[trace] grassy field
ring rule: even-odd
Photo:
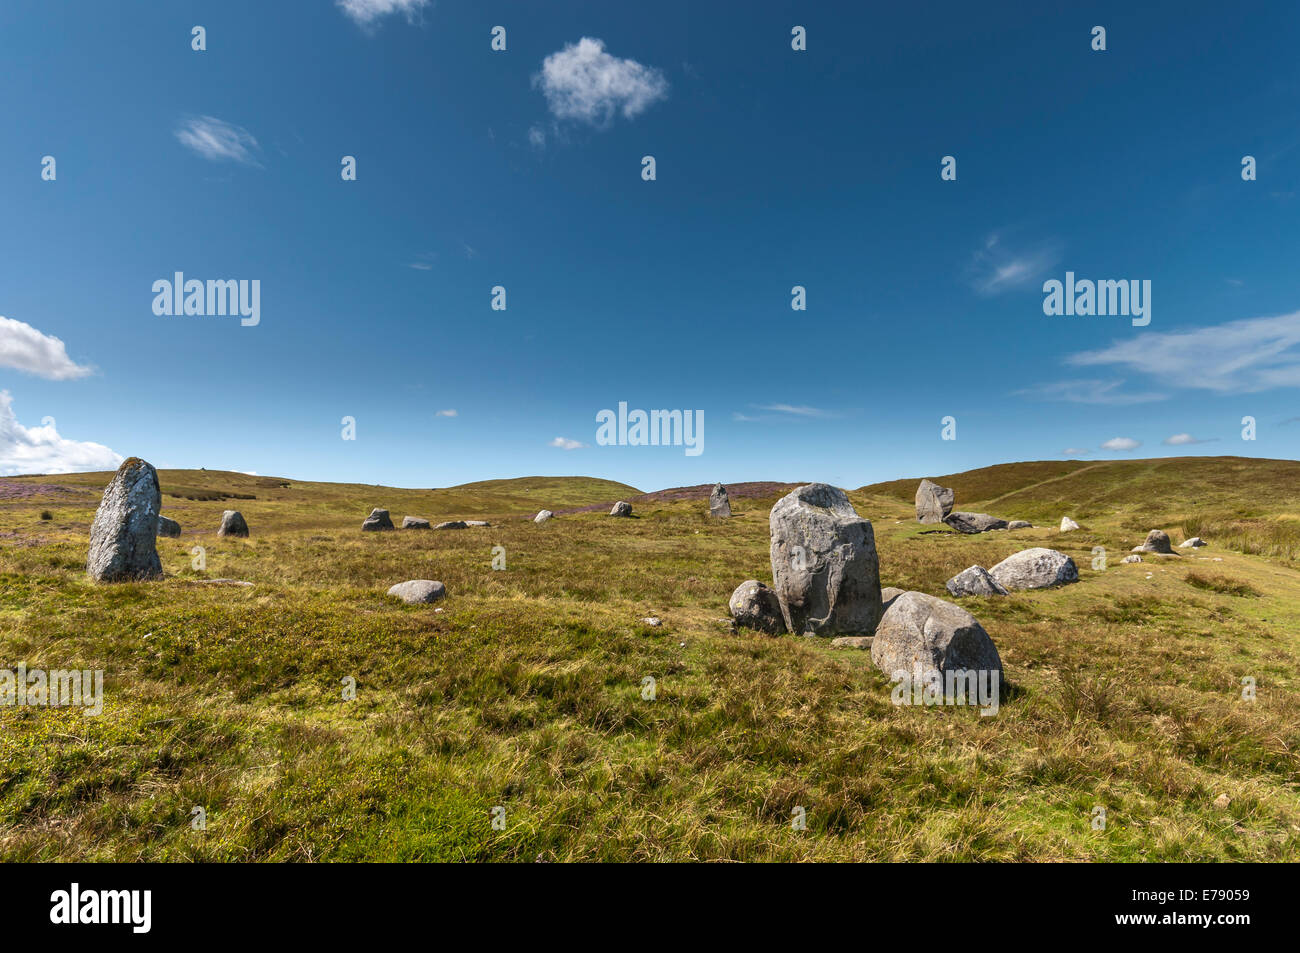
[[[11,860],[1294,860],[1300,857],[1300,502],[1300,462],[1193,458],[1104,463],[1024,463],[933,479],[956,489],[958,508],[1032,520],[1041,528],[964,537],[916,524],[911,500],[919,477],[850,491],[852,502],[876,527],[883,583],[943,596],[947,577],[1030,546],[1058,547],[1077,561],[1081,582],[1063,589],[961,600],[996,641],[1011,689],[993,718],[968,708],[897,707],[868,654],[798,637],[732,632],[726,620],[729,593],[747,577],[769,581],[767,514],[776,497],[733,499],[734,520],[709,520],[705,499],[639,502],[631,521],[587,511],[535,526],[531,514],[635,497],[636,489],[604,481],[536,477],[431,491],[320,484],[212,471],[162,471],[163,512],[183,524],[181,539],[159,539],[165,581],[95,586],[85,576],[88,529],[107,474],[10,479],[0,505],[0,667],[104,669],[106,708],[98,718],[68,710],[0,708],[0,858]],[[359,525],[373,506],[432,519],[487,518],[490,529],[362,534]],[[1208,548],[1126,566],[1119,560],[1153,528],[1207,538]],[[437,608],[401,606],[384,591],[411,577],[441,579],[450,594]],[[214,535],[223,508],[241,509],[253,530],[246,541]],[[247,580],[251,588],[202,584],[216,576]],[[1059,535],[1060,516],[1072,515],[1084,528]],[[207,830],[191,829],[193,807],[206,809]],[[493,546],[505,547],[507,569],[492,570]],[[1244,677],[1257,680],[1257,701],[1242,700]],[[193,547],[205,548],[206,570],[192,569]],[[491,827],[493,807],[505,808],[505,830]],[[807,830],[791,828],[796,807],[806,810]],[[656,679],[656,699],[642,699],[645,677]],[[1105,830],[1091,827],[1095,807],[1106,809]],[[1107,568],[1093,568],[1096,546],[1107,549]],[[352,677],[357,698],[344,700],[342,679]]]

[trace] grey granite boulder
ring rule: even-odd
[[[1059,532],[1066,532],[1080,529],[1079,524],[1069,517],[1067,516],[1062,518],[1059,528]]]
[[[1141,555],[1131,554],[1125,557],[1120,561],[1124,564],[1129,564],[1140,563],[1143,561]]]
[[[819,482],[797,488],[774,504],[769,517],[770,555],[774,584],[788,631],[808,635],[871,635],[883,612],[877,551],[871,522],[858,515],[842,490]]]
[[[489,521],[475,520],[467,520],[462,522],[464,522],[466,527],[488,527],[491,525]]]
[[[532,522],[538,523],[542,523],[554,518],[554,512],[544,509],[539,511]]]
[[[990,515],[960,511],[954,511],[942,520],[945,524],[965,534],[976,534],[993,530],[1004,530],[1008,528],[1007,521]]]
[[[924,676],[932,672],[996,672],[1000,685],[1002,677],[1002,665],[996,646],[978,621],[967,611],[956,605],[923,593],[909,591],[895,599],[880,621],[871,648],[872,662],[891,679],[898,672],[906,673],[909,677],[919,673]]]
[[[402,529],[420,529],[427,530],[431,528],[430,521],[426,519],[409,516],[404,516],[401,526]]]
[[[439,530],[462,529],[468,528],[469,524],[465,521],[446,521],[436,525],[434,528]]]
[[[1010,520],[1007,525],[1007,529],[1010,530],[1033,528],[1032,523],[1024,520]]]
[[[166,517],[160,515],[157,535],[164,537],[179,537],[181,534],[181,527],[179,523]]]
[[[239,511],[233,510],[225,510],[223,514],[221,523],[218,530],[218,536],[249,537],[249,528],[245,519]]]
[[[631,504],[625,501],[619,501],[614,504],[608,516],[619,517],[632,517],[632,508]]]
[[[1160,554],[1174,555],[1168,534],[1158,529],[1152,529],[1141,545],[1133,548],[1132,552],[1144,552]]]
[[[387,509],[373,508],[371,513],[363,522],[361,529],[364,531],[379,531],[396,529],[395,528]]]
[[[1009,591],[999,583],[982,566],[974,565],[947,580],[946,587],[949,593],[955,597],[970,596],[1007,595]]]
[[[1077,582],[1078,578],[1077,566],[1069,556],[1058,551],[1042,547],[1035,547],[1011,555],[990,569],[989,574],[995,581],[1007,590],[1017,590],[1047,588]]]
[[[1179,548],[1188,548],[1186,547],[1199,548],[1207,545],[1199,536],[1190,538],[1179,544]]]
[[[953,489],[943,487],[927,479],[923,479],[919,485],[915,495],[916,515],[918,522],[930,524],[943,522],[952,510],[955,498]]]
[[[710,515],[714,517],[725,518],[732,516],[727,489],[721,484],[717,482],[712,489],[709,500]]]
[[[751,579],[744,582],[735,589],[729,601],[729,611],[738,625],[772,634],[783,634],[786,630],[779,600],[775,592],[760,581]]]
[[[91,527],[87,567],[88,576],[96,581],[111,582],[158,578],[163,574],[156,547],[161,497],[157,473],[153,466],[141,459],[132,457],[123,462],[104,491]]]
[[[445,588],[442,582],[428,580],[409,580],[390,587],[387,594],[398,598],[408,604],[420,604],[436,602],[445,596]]]

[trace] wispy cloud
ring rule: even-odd
[[[70,440],[61,436],[53,425],[26,428],[18,422],[12,408],[12,399],[9,391],[0,391],[0,475],[10,475],[42,473],[63,473],[115,469],[124,458],[103,444]]]
[[[669,84],[661,71],[628,58],[618,58],[606,52],[604,41],[584,36],[579,41],[545,57],[541,71],[533,79],[534,85],[541,88],[552,114],[558,119],[584,122],[596,126],[604,126],[618,113],[630,120],[667,96]],[[530,129],[530,141],[538,147]]]
[[[60,338],[45,334],[25,322],[0,316],[0,367],[10,368],[51,380],[68,380],[84,377],[92,373],[92,368],[75,363],[68,357],[65,344]]]
[[[1173,446],[1182,446],[1213,442],[1219,438],[1197,438],[1188,433],[1178,433],[1171,436],[1162,441],[1164,445]]]
[[[741,422],[757,422],[762,421],[785,420],[793,418],[822,418],[835,416],[828,411],[815,407],[803,405],[794,405],[783,403],[775,403],[762,405],[749,405],[753,408],[764,413],[752,415],[737,411],[732,414],[732,419]]]
[[[1052,239],[1027,247],[1017,247],[1008,244],[1001,232],[993,232],[986,238],[983,247],[976,251],[969,268],[971,282],[979,294],[991,296],[1035,284],[1061,259],[1060,244]]]
[[[1116,437],[1102,443],[1101,448],[1106,450],[1117,451],[1129,451],[1141,446],[1141,442],[1132,438],[1126,437]]]
[[[437,411],[435,415],[437,417],[453,418],[458,417],[458,411],[455,409],[443,409]]]
[[[1066,363],[1076,366],[1118,365],[1149,375],[1170,386],[1206,390],[1222,394],[1254,393],[1271,389],[1300,386],[1300,311],[1280,316],[1245,319],[1189,331],[1147,332],[1117,341],[1109,347],[1070,356]]]
[[[336,5],[357,24],[364,28],[372,28],[380,18],[399,13],[404,14],[408,22],[416,22],[423,10],[429,6],[431,0],[336,0]]]
[[[1091,452],[1091,448],[1081,448],[1069,447],[1061,451],[1061,455],[1071,457],[1083,456]]]
[[[1073,403],[1120,406],[1144,403],[1166,399],[1167,395],[1155,392],[1127,392],[1123,390],[1125,380],[1079,379],[1058,381],[1013,392],[1013,396],[1026,396],[1041,400],[1055,400]]]
[[[255,154],[260,150],[257,140],[246,129],[210,116],[201,116],[185,120],[175,129],[175,136],[182,144],[200,156],[211,161],[230,161],[252,166],[260,166]]]
[[[588,447],[588,445],[577,440],[557,436],[550,442],[550,446],[559,448],[568,451]]]

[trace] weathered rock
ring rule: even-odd
[[[110,582],[157,578],[162,576],[161,562],[156,547],[161,497],[157,474],[153,466],[133,456],[123,462],[104,491],[91,527],[87,567],[88,576],[97,581]]]
[[[1000,657],[992,640],[974,617],[959,606],[920,592],[906,592],[894,601],[879,623],[871,648],[872,662],[890,678],[900,671],[911,677],[918,673],[924,676],[931,672],[996,672],[1000,686],[1003,672]]]
[[[737,625],[773,634],[780,634],[786,631],[779,600],[775,592],[760,581],[751,579],[744,582],[735,589],[729,601],[729,610]]]
[[[166,517],[160,515],[157,535],[164,537],[179,537],[181,534],[181,527],[179,523]]]
[[[946,587],[950,594],[956,597],[977,595],[981,596],[992,595],[1007,595],[1008,591],[999,583],[981,566],[973,565],[947,581]]]
[[[371,513],[363,522],[361,529],[364,531],[379,531],[395,529],[387,509],[373,508]]]
[[[1125,564],[1142,563],[1142,557],[1136,554],[1132,554],[1123,558],[1121,562]]]
[[[1010,520],[1007,525],[1007,530],[1012,530],[1029,528],[1033,528],[1031,522],[1023,520]]]
[[[1011,555],[990,569],[988,574],[1006,590],[1016,590],[1046,588],[1077,582],[1078,578],[1077,566],[1069,556],[1058,551],[1042,547],[1035,547]]]
[[[830,643],[830,648],[842,648],[847,649],[870,650],[874,640],[874,636],[840,636],[832,639]]]
[[[717,482],[712,489],[709,500],[710,515],[714,517],[727,518],[732,516],[727,489],[721,484]]]
[[[1180,548],[1185,548],[1189,547],[1196,548],[1204,547],[1207,544],[1198,536],[1187,539],[1187,540],[1180,544]]]
[[[1168,534],[1158,529],[1152,529],[1143,544],[1133,548],[1132,552],[1144,552],[1174,555]]]
[[[630,517],[632,514],[632,508],[631,504],[625,501],[619,501],[614,504],[608,516],[619,517]]]
[[[543,509],[538,512],[533,521],[536,523],[542,523],[554,518],[554,514],[552,511]]]
[[[975,534],[995,530],[1005,530],[1008,526],[1007,521],[990,515],[960,511],[953,511],[944,518],[943,522],[962,533],[969,534]]]
[[[1059,529],[1060,532],[1066,532],[1080,529],[1079,524],[1067,516],[1062,518]]]
[[[954,491],[939,485],[927,479],[922,479],[915,496],[917,522],[928,524],[943,522],[951,512],[955,501]]]
[[[446,594],[444,585],[440,582],[429,580],[409,580],[390,587],[387,594],[401,599],[404,603],[411,604],[431,603],[442,599]]]
[[[221,523],[218,530],[218,536],[249,537],[249,528],[246,521],[240,512],[235,510],[225,510],[223,514]]]
[[[489,521],[475,520],[466,520],[464,522],[466,527],[488,527],[491,525]]]
[[[463,529],[468,528],[468,523],[464,521],[446,521],[436,525],[434,528],[438,530]]]
[[[662,627],[662,620],[658,617],[645,617],[640,620],[644,625],[651,627]]]
[[[431,528],[430,520],[409,516],[404,516],[401,527],[403,529],[420,529],[427,530]]]
[[[882,587],[882,608],[886,610],[891,602],[899,596],[901,596],[906,591],[896,587]]]
[[[797,488],[773,505],[770,515],[770,555],[774,585],[787,629],[792,633],[813,635],[868,634],[873,633],[883,611],[877,554],[872,523],[858,515],[842,490],[825,484],[815,483]]]

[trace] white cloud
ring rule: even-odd
[[[545,130],[539,126],[533,124],[528,131],[529,144],[535,149],[540,150],[545,149],[547,139]]]
[[[1172,435],[1164,440],[1163,443],[1170,446],[1179,446],[1199,444],[1209,442],[1213,442],[1214,438],[1209,438],[1205,439],[1197,438],[1188,433],[1180,433]]]
[[[1062,450],[1061,454],[1065,456],[1073,457],[1085,455],[1091,452],[1090,448],[1077,448],[1072,447]]]
[[[553,115],[559,119],[582,121],[595,125],[605,125],[618,111],[627,119],[634,118],[654,103],[667,97],[668,83],[661,71],[629,59],[618,58],[606,53],[603,40],[583,36],[580,41],[546,57],[540,73],[534,77],[534,84],[541,87]]]
[[[818,408],[807,406],[797,406],[786,404],[773,404],[771,405],[760,405],[757,409],[768,411],[799,416],[809,416],[814,417],[827,416],[826,412]]]
[[[980,294],[990,296],[1034,284],[1061,259],[1060,248],[1056,242],[1045,242],[1037,247],[1016,249],[1007,247],[1000,233],[994,232],[987,237],[983,248],[976,252],[970,268],[974,286]]]
[[[1122,406],[1164,400],[1168,395],[1154,392],[1127,392],[1120,390],[1126,381],[1120,380],[1079,379],[1058,381],[1036,387],[1012,392],[1016,396],[1026,396],[1038,399],[1057,400],[1074,403]]]
[[[1114,342],[1110,347],[1069,356],[1067,363],[1078,366],[1119,365],[1145,373],[1170,385],[1228,394],[1253,393],[1281,387],[1300,387],[1300,311],[1280,316],[1245,319],[1189,331],[1147,332]]]
[[[1141,446],[1141,442],[1132,438],[1124,437],[1116,437],[1102,443],[1101,448],[1106,450],[1117,451],[1129,451]]]
[[[360,26],[365,28],[372,27],[380,18],[397,13],[405,14],[408,22],[414,22],[421,11],[429,5],[429,0],[336,0],[336,5]]]
[[[29,428],[22,426],[17,420],[12,409],[12,398],[8,391],[0,391],[0,475],[79,472],[116,469],[124,458],[109,448],[98,443],[69,440],[59,435],[54,424]]]
[[[558,436],[550,442],[550,446],[559,448],[567,451],[582,448],[586,448],[588,445],[573,439]]]
[[[458,411],[455,409],[444,409],[436,411],[435,417],[443,417],[454,418],[458,416]]]
[[[68,380],[83,377],[92,373],[91,368],[77,364],[68,357],[65,344],[61,339],[48,335],[21,321],[0,316],[0,367],[11,368],[52,380]]]
[[[202,157],[212,161],[228,160],[248,165],[259,166],[255,153],[260,149],[257,141],[246,129],[209,116],[202,116],[183,121],[176,129],[175,136],[181,143]]]

